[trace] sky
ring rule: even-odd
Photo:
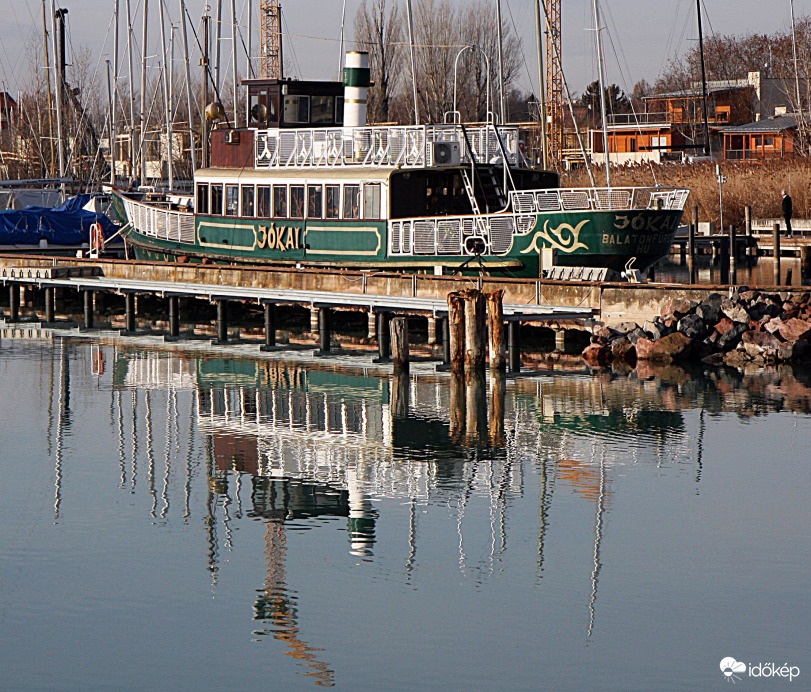
[[[688,50],[697,36],[694,0],[602,0],[607,79],[629,92],[638,80],[655,81],[669,59]],[[351,40],[353,20],[361,0],[282,0],[285,23],[285,61],[300,78],[332,79],[338,75],[342,5],[346,2],[346,36]],[[33,41],[42,42],[42,0],[0,0],[0,89],[14,93],[23,86],[30,69],[25,47]],[[101,81],[106,80],[106,60],[113,60],[112,19],[116,0],[59,0],[55,6],[68,8],[69,55],[80,48],[90,49],[92,69]],[[772,32],[790,27],[790,0],[703,0],[706,11],[704,22],[704,33],[739,34]],[[591,0],[562,0],[563,30],[563,70],[572,92],[580,92],[597,76]],[[506,22],[515,26],[522,41],[526,61],[518,81],[518,87],[535,93],[537,85],[533,0],[502,0],[502,12]],[[150,17],[156,16],[160,0],[129,0],[136,20],[136,42],[141,43],[141,15],[143,3],[149,1]],[[148,43],[152,69],[158,69],[159,31],[157,20],[150,22]],[[245,44],[247,40],[247,8],[252,4],[255,13],[261,0],[234,0]],[[188,12],[198,26],[207,3],[186,0]],[[168,15],[178,27],[180,0],[163,0]],[[794,0],[795,17],[811,14],[811,0]],[[225,56],[231,53],[230,39],[222,42],[223,68],[230,76],[231,66],[225,67]],[[223,0],[223,16],[230,24],[231,2]],[[208,0],[209,14],[216,15],[217,0]],[[244,49],[240,47],[239,69],[245,73]],[[178,66],[182,39],[179,29],[176,35]],[[119,0],[123,28],[127,0]],[[192,58],[193,80],[199,72],[198,59]],[[252,54],[258,55],[258,38],[254,38]],[[122,28],[121,52],[124,56],[125,33]],[[44,0],[49,17],[51,0]],[[122,74],[126,75],[126,67],[122,59]],[[230,36],[230,27],[226,27],[223,34]],[[456,0],[461,7],[465,0]]]

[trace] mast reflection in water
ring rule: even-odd
[[[46,475],[53,488],[52,522],[69,551],[59,551],[60,570],[77,570],[85,579],[54,584],[44,569],[29,587],[11,579],[25,614],[13,616],[39,637],[54,638],[36,625],[49,619],[31,598],[38,585],[80,605],[92,584],[94,607],[70,610],[101,652],[109,649],[103,624],[137,617],[102,595],[119,591],[115,580],[101,581],[93,575],[118,574],[135,612],[160,614],[169,637],[193,636],[201,651],[216,643],[236,655],[246,641],[277,641],[269,659],[247,652],[252,666],[235,667],[194,654],[195,666],[174,668],[173,656],[138,647],[124,665],[133,689],[154,686],[157,680],[138,663],[157,655],[162,686],[244,687],[270,680],[274,686],[470,686],[469,674],[486,687],[509,683],[517,689],[532,688],[539,677],[534,652],[543,650],[544,672],[552,687],[613,686],[590,676],[591,665],[606,666],[618,637],[628,646],[646,646],[629,620],[643,630],[654,626],[636,603],[655,601],[671,621],[685,616],[702,592],[682,592],[684,566],[716,560],[716,541],[703,531],[709,521],[736,541],[735,505],[717,489],[718,475],[741,478],[725,454],[736,435],[745,438],[747,421],[774,419],[777,411],[796,412],[779,423],[796,450],[808,449],[807,418],[811,396],[801,373],[784,370],[744,376],[726,371],[692,374],[672,367],[643,373],[646,378],[555,374],[516,378],[493,376],[472,381],[424,372],[410,375],[271,360],[239,360],[192,352],[126,350],[120,344],[7,340],[0,341],[0,372],[8,384],[14,367],[37,386],[19,391],[31,418],[46,410],[45,425],[18,425],[10,431],[52,463]],[[37,535],[34,510],[15,506],[0,514],[16,536]],[[11,560],[0,575],[28,574],[28,539],[15,538],[6,550]],[[33,666],[9,678],[14,688],[39,688],[46,674]],[[801,550],[795,562],[782,563],[784,583],[808,584]],[[626,681],[652,686],[657,671],[638,661]],[[650,531],[667,538],[669,549],[651,562],[647,547]],[[692,575],[711,599],[717,564]],[[100,674],[81,664],[72,680],[79,686],[94,686]],[[0,473],[23,468],[7,446],[0,454]],[[509,652],[486,632],[493,626],[505,628]],[[0,638],[19,657],[29,639]],[[656,522],[659,515],[682,526],[683,536]],[[437,647],[456,653],[457,663],[436,654]],[[809,486],[793,479],[789,494]],[[782,520],[799,532],[796,517]],[[40,391],[48,405],[37,408]]]

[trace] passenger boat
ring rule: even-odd
[[[367,53],[348,52],[343,82],[317,82],[282,79],[246,79],[248,123],[243,127],[216,127],[211,131],[211,165],[195,172],[194,210],[148,203],[118,195],[118,209],[130,224],[125,237],[138,258],[187,262],[216,262],[442,273],[481,272],[520,277],[537,277],[553,266],[599,267],[620,272],[630,267],[642,272],[668,253],[690,191],[671,187],[560,189],[558,173],[530,168],[523,156],[518,127],[490,122],[465,125],[455,112],[447,115],[445,124],[367,126],[364,111],[369,74]]]

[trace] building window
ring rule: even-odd
[[[208,200],[209,186],[205,183],[199,183],[197,186],[197,192],[196,209],[199,214],[208,214]]]
[[[304,124],[310,122],[310,96],[291,96],[289,95],[284,97],[284,110],[283,114],[285,123],[297,123]]]
[[[769,136],[764,136],[764,147],[773,148],[774,148],[774,138]]]
[[[236,185],[226,185],[225,192],[226,192],[225,209],[225,215],[234,216],[238,215],[238,208],[239,200],[238,193],[240,188]]]
[[[300,186],[290,186],[290,218],[304,218],[304,185]]]
[[[252,217],[255,215],[254,210],[254,186],[242,186],[242,217]]]
[[[326,188],[326,218],[331,219],[335,219],[340,217],[340,186],[334,185],[328,185]]]
[[[223,214],[223,184],[211,184],[211,215],[219,216]]]
[[[632,152],[636,152],[637,150],[637,142],[636,138],[629,138],[629,151]]]
[[[319,185],[310,185],[308,188],[308,218],[323,218],[323,200],[322,187]]]
[[[288,214],[287,209],[287,186],[279,185],[273,187],[273,216],[276,218],[286,218]]]
[[[257,216],[261,218],[269,218],[270,214],[270,186],[257,186]]]
[[[343,211],[344,209],[343,217],[347,219],[359,219],[359,212],[360,190],[359,185],[346,185],[344,188]]]
[[[364,184],[364,208],[363,210],[364,218],[373,219],[379,219],[381,215],[380,210],[380,200],[381,188],[380,184]]]

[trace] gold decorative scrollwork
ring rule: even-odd
[[[548,219],[544,223],[544,230],[536,232],[531,244],[527,249],[522,251],[522,255],[531,252],[540,252],[538,245],[538,240],[540,239],[545,241],[555,249],[568,253],[581,248],[588,250],[588,246],[584,243],[580,242],[579,237],[582,228],[588,223],[590,219],[585,219],[573,227],[571,224],[564,222],[555,228],[550,230]]]

